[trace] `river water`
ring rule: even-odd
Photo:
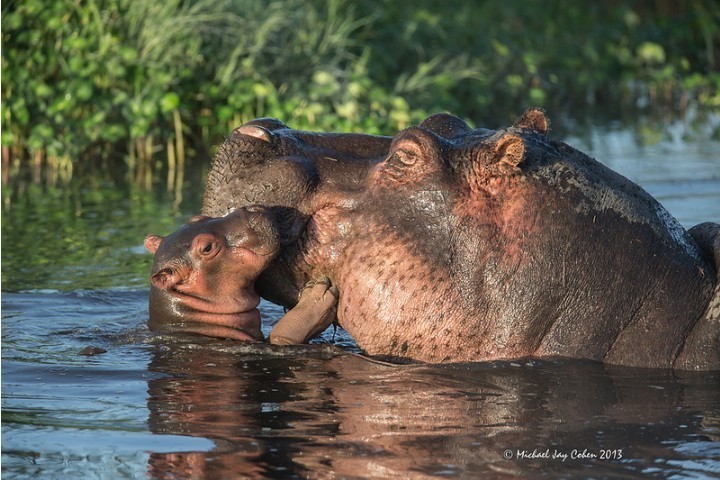
[[[78,180],[67,188],[8,185],[3,188],[2,253],[2,478],[455,478],[720,478],[720,372],[697,373],[619,368],[566,360],[420,365],[391,365],[363,357],[350,337],[342,330],[325,332],[313,345],[293,347],[252,346],[208,339],[157,336],[146,330],[149,258],[141,244],[146,233],[168,233],[199,208],[199,181],[192,181],[181,204],[167,195]],[[565,139],[648,189],[686,228],[703,221],[720,222],[720,143],[701,136],[688,139],[683,125],[673,125],[658,139],[640,131],[611,125]],[[283,311],[265,302],[261,306],[266,334]]]

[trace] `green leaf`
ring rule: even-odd
[[[86,101],[90,99],[93,95],[93,85],[88,82],[83,82],[76,84],[75,93],[78,99],[82,101]]]
[[[643,42],[638,48],[637,52],[638,58],[642,61],[650,64],[654,63],[661,64],[665,62],[665,51],[661,45],[651,42]]]
[[[178,108],[180,103],[180,98],[176,93],[172,92],[168,92],[161,98],[160,103],[162,113],[167,113],[172,111]]]
[[[534,87],[530,89],[529,95],[532,105],[537,106],[542,106],[545,104],[546,96],[545,92],[541,88]]]
[[[68,66],[72,74],[79,75],[81,72],[85,64],[84,59],[79,56],[72,56],[68,61]]]
[[[100,137],[104,140],[110,142],[115,142],[120,140],[127,135],[127,130],[123,125],[119,124],[109,124],[103,126],[100,131]]]
[[[25,105],[24,99],[19,101],[15,102],[11,110],[13,118],[19,125],[23,126],[28,125],[29,121],[29,112]]]
[[[232,118],[234,114],[235,110],[231,107],[226,105],[227,106],[222,106],[218,108],[216,112],[217,112],[218,120],[222,122],[224,122]]]
[[[10,146],[14,145],[15,141],[15,135],[12,133],[8,131],[3,131],[0,135],[0,142],[1,140],[3,146]]]
[[[22,18],[20,14],[16,12],[11,13],[2,15],[2,28],[5,33],[10,31],[17,30],[22,26]]]
[[[131,63],[135,61],[138,57],[138,53],[136,49],[132,47],[127,46],[123,46],[120,50],[120,55],[124,63]]]
[[[43,148],[53,137],[53,131],[48,125],[38,124],[32,129],[27,142],[28,146],[31,150],[39,150]]]
[[[35,94],[40,98],[47,98],[53,93],[52,90],[47,84],[43,83],[39,83],[35,88]]]

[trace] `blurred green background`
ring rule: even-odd
[[[562,138],[571,128],[593,129],[610,121],[632,124],[643,141],[661,141],[664,128],[673,121],[702,125],[707,136],[719,138],[720,121],[707,122],[720,108],[720,9],[716,0],[658,1],[610,0],[594,2],[546,0],[464,1],[451,0],[276,0],[23,0],[2,2],[2,290],[146,287],[151,258],[141,247],[145,233],[167,233],[200,208],[201,194],[212,150],[235,127],[258,116],[275,116],[296,129],[392,134],[438,111],[449,111],[480,127],[506,127],[530,106],[544,106],[553,122],[553,136]]]
[[[335,0],[171,0],[146,2],[129,0],[26,0],[2,2],[2,143],[5,181],[18,173],[24,163],[34,167],[34,176],[66,181],[77,170],[126,174],[148,189],[159,177],[176,187],[178,166],[222,140],[232,128],[255,117],[274,116],[295,128],[392,134],[436,111],[450,111],[479,126],[503,127],[530,106],[545,106],[553,120],[584,117],[591,114],[618,116],[664,108],[682,116],[688,107],[715,108],[720,107],[720,10],[716,0],[567,2],[559,0],[458,1]]]

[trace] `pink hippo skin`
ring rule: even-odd
[[[500,130],[472,129],[454,115],[437,114],[393,137],[327,135],[293,131],[277,120],[261,119],[238,128],[220,148],[208,177],[203,213],[218,218],[246,205],[261,204],[274,214],[279,232],[279,251],[255,281],[259,295],[290,308],[297,303],[301,289],[308,281],[326,275],[339,290],[337,320],[368,354],[435,362],[490,360],[538,356],[564,356],[638,367],[720,369],[720,306],[717,284],[718,225],[704,224],[686,232],[659,203],[638,186],[570,146],[547,138],[548,122],[542,110],[530,110],[512,127]]]
[[[193,217],[185,226],[167,237],[149,235],[145,241],[146,248],[155,255],[152,275],[150,325],[154,330],[177,331],[248,341],[262,341],[261,320],[258,308],[260,300],[254,289],[254,281],[279,251],[278,234],[271,214],[261,207],[246,207],[219,219],[202,216]],[[336,291],[326,278],[315,282],[309,282],[301,292],[297,305],[278,322],[270,333],[269,342],[276,344],[303,343],[319,334],[334,321],[336,313]]]

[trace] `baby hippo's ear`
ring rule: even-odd
[[[493,149],[498,170],[503,174],[514,174],[520,172],[520,164],[523,162],[525,154],[525,146],[522,137],[509,133],[504,135],[494,144]]]
[[[528,129],[544,135],[548,133],[550,124],[549,120],[543,110],[539,108],[534,108],[526,111],[515,124],[515,127]]]
[[[148,235],[144,241],[144,245],[147,250],[151,253],[155,254],[164,237],[156,235]]]

